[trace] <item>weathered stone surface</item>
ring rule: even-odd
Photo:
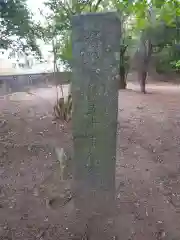
[[[74,170],[75,184],[74,189],[79,203],[88,197],[90,201],[88,206],[93,205],[97,203],[97,197],[101,202],[105,202],[106,197],[113,197],[115,185],[115,170],[116,148],[116,136],[118,104],[118,82],[119,62],[117,57],[120,49],[120,23],[116,13],[108,12],[109,13],[88,14],[84,15],[74,16],[72,20],[73,30],[72,36],[73,40],[73,64],[72,87],[74,108],[73,117],[74,156]]]

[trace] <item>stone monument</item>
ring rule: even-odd
[[[120,33],[120,21],[116,12],[109,12],[105,13],[91,13],[74,16],[72,20],[73,59],[72,82],[73,112],[73,131],[74,153],[73,165],[74,167],[74,184],[73,188],[75,195],[75,204],[76,208],[85,219],[92,219],[96,216],[109,215],[112,211],[114,205],[115,191],[115,180],[116,148],[117,119],[118,107],[118,91],[119,71]]]

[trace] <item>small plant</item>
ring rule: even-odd
[[[176,69],[180,70],[180,60],[178,60],[175,65],[176,67]]]
[[[66,97],[62,97],[57,99],[57,103],[55,104],[54,109],[55,118],[58,119],[59,119],[63,121],[69,122],[69,121],[72,117],[72,96],[73,95],[69,94],[67,99],[64,98]]]
[[[180,60],[176,61],[173,61],[170,63],[173,69],[176,69],[174,70],[179,71],[180,69]]]

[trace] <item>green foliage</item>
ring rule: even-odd
[[[59,56],[61,60],[64,64],[66,69],[71,69],[72,67],[72,42],[71,35],[67,34],[67,36],[64,36],[63,42],[60,48],[59,47],[59,51],[58,58]]]
[[[179,61],[180,57],[180,50],[178,50],[177,45],[168,45],[164,47],[162,51],[157,54],[156,55],[156,71],[159,73],[163,73],[177,71],[180,69]]]
[[[180,2],[177,0],[134,0],[101,0],[81,1],[75,0],[64,3],[60,0],[49,0],[45,3],[51,11],[49,26],[42,30],[45,39],[49,41],[56,36],[60,36],[61,40],[56,43],[57,51],[57,57],[61,59],[61,60],[67,68],[71,68],[72,54],[71,27],[71,15],[88,12],[94,12],[111,10],[116,10],[121,20],[122,26],[122,36],[120,44],[122,46],[127,46],[123,56],[123,64],[128,70],[129,66],[129,59],[131,59],[135,52],[138,46],[138,42],[143,32],[144,41],[151,41],[154,51],[155,48],[159,59],[160,54],[168,45],[168,49],[176,42],[180,42],[179,35],[180,37],[179,31],[180,23],[179,19],[180,13]],[[174,60],[177,61],[172,54],[171,57],[165,62],[171,66],[173,65],[169,63]],[[162,58],[159,62],[159,66],[164,64]],[[167,60],[168,54],[163,53],[162,53]]]
[[[27,7],[26,0],[9,0],[2,5],[1,4],[0,13],[0,48],[4,48],[6,49],[10,47],[13,47],[14,41],[14,39],[16,39],[16,43],[18,42],[21,49],[29,48],[33,51],[39,54],[40,54],[39,48],[38,47],[36,43],[36,38],[38,31],[37,26],[35,26],[31,19],[32,19],[32,16]]]
[[[180,70],[180,60],[178,60],[175,65],[178,70]]]
[[[176,61],[174,61],[170,62],[170,63],[172,67],[172,69],[175,69],[178,73],[180,70],[180,60]]]

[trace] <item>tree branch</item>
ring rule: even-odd
[[[67,3],[66,2],[67,6],[67,9],[64,4],[60,1],[59,3],[62,8],[63,8],[66,13],[70,15],[74,15],[75,14],[70,7],[71,6]]]
[[[95,6],[94,9],[95,13],[96,12],[99,6],[102,1],[103,0],[98,0],[98,1]]]

